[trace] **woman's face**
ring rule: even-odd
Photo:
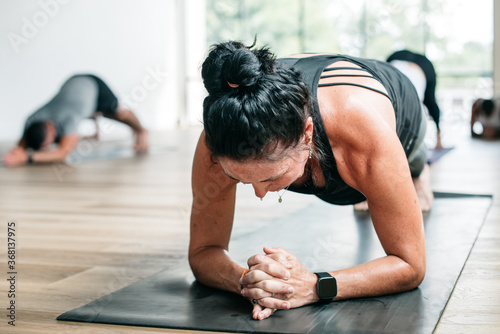
[[[255,191],[256,197],[263,198],[269,192],[276,192],[287,187],[304,174],[305,166],[307,162],[309,154],[308,146],[299,145],[303,149],[289,148],[282,158],[274,160],[263,159],[259,160],[251,160],[242,162],[238,162],[227,158],[220,158],[219,162],[227,176],[244,184],[251,184]]]

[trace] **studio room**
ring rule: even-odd
[[[5,0],[0,3],[0,91],[0,261],[3,279],[0,285],[0,333],[500,333],[500,70],[500,0],[287,0]]]

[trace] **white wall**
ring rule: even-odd
[[[496,96],[500,96],[500,0],[494,0],[494,50],[493,54],[494,58],[493,62],[494,72],[493,76],[494,84],[494,92]]]
[[[74,73],[93,73],[99,76],[110,86],[122,103],[132,108],[147,127],[157,130],[171,128],[177,125],[179,112],[177,90],[177,54],[175,50],[177,43],[176,4],[175,0],[2,0],[0,6],[0,140],[18,140],[26,117],[53,96],[64,81]]]
[[[186,100],[186,112],[184,116],[181,120],[181,125],[200,125],[202,121],[202,102],[207,93],[203,85],[201,78],[201,64],[208,54],[206,43],[206,9],[205,0],[178,0],[184,1],[186,10],[185,32],[186,48]]]

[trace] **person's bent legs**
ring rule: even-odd
[[[427,107],[429,114],[434,121],[436,125],[436,142],[435,149],[439,150],[443,148],[441,141],[440,116],[440,109],[437,103],[435,95],[436,83],[436,76],[434,71],[432,74],[429,74],[428,77],[430,76],[430,80],[428,80],[423,103]]]
[[[422,211],[427,212],[425,211],[430,211],[434,198],[431,185],[430,168],[429,164],[426,163],[420,175],[417,177],[412,178],[415,189],[416,190],[420,205]]]
[[[118,121],[127,125],[131,128],[134,134],[135,138],[135,142],[134,149],[138,152],[146,152],[149,147],[149,135],[147,130],[143,127],[138,119],[134,113],[130,110],[123,107],[119,106],[114,114],[110,114],[104,113],[103,116]]]
[[[425,160],[421,160],[423,166],[419,175],[417,176],[412,176],[412,180],[418,197],[421,210],[425,212],[430,211],[434,198],[431,183],[430,170],[430,166]],[[363,201],[354,205],[353,207],[355,211],[368,211],[369,207],[367,201]],[[424,159],[426,159],[427,155],[426,153]]]
[[[424,141],[427,125],[427,121],[423,114],[422,116],[422,121],[420,127],[418,136],[416,140],[415,147],[410,155],[408,159],[413,182],[419,200],[420,206],[422,211],[428,211],[431,209],[433,200],[434,199],[431,185],[430,168],[429,164],[427,163],[428,155],[428,151]]]

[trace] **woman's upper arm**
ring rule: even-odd
[[[425,246],[422,216],[416,192],[412,180],[406,156],[393,126],[382,117],[385,113],[377,113],[371,106],[368,110],[345,111],[352,115],[344,118],[348,124],[343,124],[343,128],[349,127],[356,131],[348,131],[340,130],[339,144],[333,147],[340,175],[346,183],[360,191],[366,196],[373,223],[378,236],[384,249],[387,254],[397,256],[419,270],[425,270]]]
[[[192,186],[193,198],[191,214],[190,237],[190,256],[195,254],[207,247],[218,247],[227,250],[231,232],[234,214],[236,186],[236,182],[228,177],[224,172],[220,165],[212,160],[211,154],[206,145],[203,132],[200,137],[196,150],[193,162],[192,175]]]

